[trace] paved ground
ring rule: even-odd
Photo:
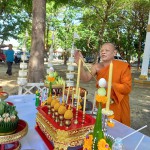
[[[145,129],[141,131],[143,133],[149,136],[150,136],[150,94],[149,90],[150,90],[147,86],[139,87],[133,83],[133,86],[132,91],[130,95],[131,116],[131,127],[135,129],[138,129],[145,125],[147,125],[149,126]],[[13,67],[13,74],[12,76],[8,76],[4,73],[6,73],[6,64],[2,63],[0,63],[0,86],[3,86],[5,91],[9,93],[9,95],[12,95],[17,94],[18,90],[17,79],[18,75],[19,65],[14,64]],[[88,90],[88,94],[87,98],[90,100],[94,97],[95,87],[95,83],[94,79],[88,83],[80,83],[81,87],[82,87]],[[55,62],[54,65],[54,69],[58,72],[60,76],[64,77],[65,80],[66,78],[66,76],[67,66],[66,66],[61,63]],[[132,68],[132,75],[133,79],[140,76],[140,71],[137,71],[136,68]],[[88,64],[89,68],[91,64]]]

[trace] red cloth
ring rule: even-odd
[[[112,81],[111,98],[112,99],[114,100],[114,103],[110,105],[110,110],[113,110],[114,112],[115,119],[124,124],[128,126],[130,126],[130,113],[129,98],[129,94],[131,90],[132,79],[131,74],[131,70],[129,64],[121,61],[119,60],[113,60],[113,70]],[[97,74],[97,80],[98,82],[100,78],[105,78],[108,83],[109,70],[109,66],[106,67],[102,68]]]

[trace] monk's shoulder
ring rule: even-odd
[[[119,60],[113,60],[113,64],[120,67],[129,67],[129,64],[126,62]]]

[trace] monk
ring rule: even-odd
[[[113,110],[114,112],[114,119],[128,126],[130,126],[130,113],[129,98],[129,94],[131,90],[131,86],[132,82],[131,72],[130,65],[126,62],[124,62],[120,60],[114,60],[114,56],[116,55],[117,51],[112,43],[104,43],[106,44],[102,45],[100,52],[100,58],[101,62],[99,63],[95,63],[91,68],[91,72],[85,71],[85,70],[82,63],[81,66],[81,75],[80,77],[82,81],[87,82],[91,80],[93,76],[96,76],[97,81],[96,85],[98,88],[98,82],[100,78],[105,78],[105,79],[108,83],[109,70],[109,66],[112,61],[113,65],[113,72],[112,79],[111,98],[113,102],[113,103],[110,104],[110,110]],[[83,55],[78,51],[76,51],[74,55],[75,59],[75,63],[76,61],[77,65],[80,58],[80,56],[83,60]]]

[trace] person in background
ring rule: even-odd
[[[12,66],[14,59],[14,50],[11,48],[13,48],[12,44],[9,44],[8,47],[9,47],[8,50],[6,50],[5,54],[6,56],[7,68],[8,66],[6,74],[8,74],[10,77],[12,74]]]
[[[114,56],[116,55],[117,51],[112,43],[106,43],[104,44],[103,44],[100,50],[100,58],[101,62],[97,63],[94,64],[91,68],[91,72],[85,71],[85,70],[82,63],[81,66],[81,72],[80,77],[82,81],[87,82],[91,80],[93,76],[96,76],[97,81],[96,84],[97,88],[98,86],[98,82],[100,78],[105,78],[105,79],[108,83],[109,70],[109,66],[112,61],[113,65],[113,72],[112,79],[111,98],[112,102],[110,105],[110,109],[114,111],[114,119],[115,119],[124,124],[128,126],[130,126],[130,111],[129,98],[129,94],[131,90],[132,81],[130,65],[126,62],[125,62],[118,60],[114,60]],[[77,65],[80,58],[80,56],[83,60],[83,55],[79,51],[75,51],[74,58],[75,56],[75,63],[76,61]]]

